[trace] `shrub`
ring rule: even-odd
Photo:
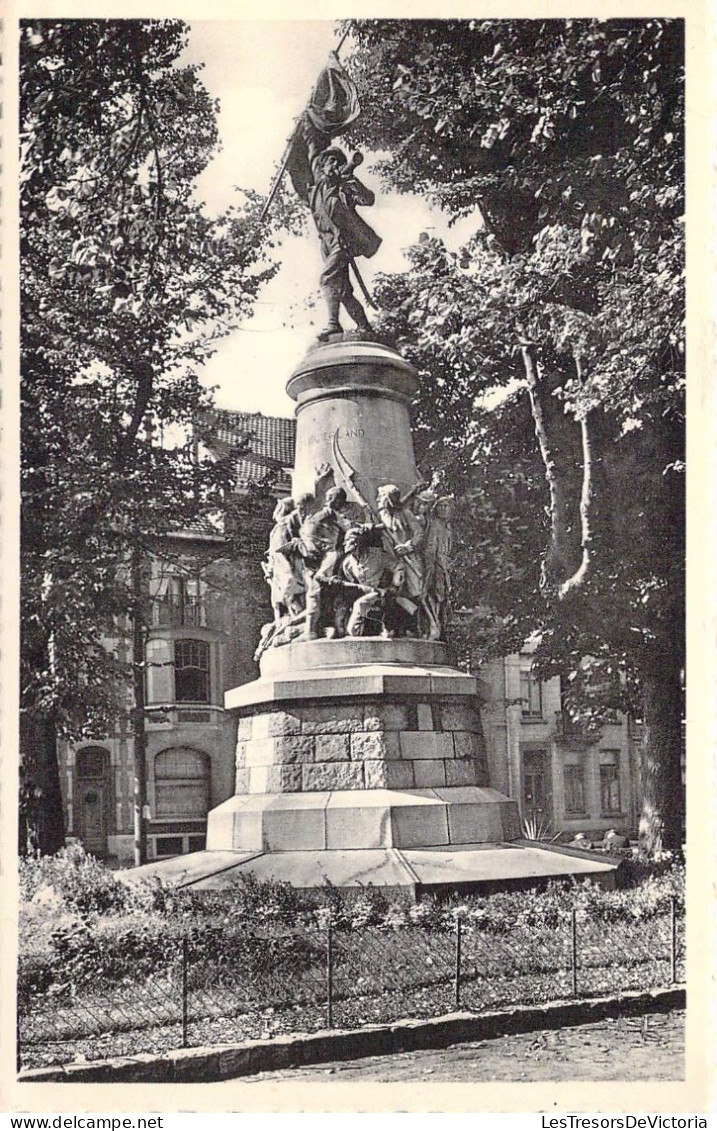
[[[52,857],[28,857],[20,861],[20,899],[30,900],[42,889],[52,889],[60,895],[66,907],[81,914],[119,912],[128,909],[137,895],[129,886],[119,880],[96,858],[86,853],[80,845],[73,845],[62,849]]]
[[[325,942],[316,932],[330,924],[347,933],[375,927],[397,932],[453,930],[458,915],[468,930],[524,942],[526,951],[541,933],[563,928],[574,910],[582,923],[648,924],[667,914],[672,899],[680,913],[684,907],[684,867],[680,861],[643,871],[639,882],[623,890],[605,891],[590,881],[553,882],[543,889],[443,898],[428,897],[418,903],[371,886],[351,893],[328,885],[322,891],[306,892],[248,876],[229,891],[206,893],[167,887],[158,882],[127,885],[80,849],[72,847],[51,858],[26,860],[21,867],[19,991],[21,1003],[38,994],[71,994],[82,989],[156,977],[178,968],[184,938],[189,946],[191,985],[199,986],[244,981],[248,986],[291,981],[324,962]]]
[[[673,877],[675,884],[684,888],[684,859],[681,852],[663,851],[657,859],[639,854],[632,854],[623,861],[620,871],[620,876],[624,887],[633,888],[648,880],[658,877]]]

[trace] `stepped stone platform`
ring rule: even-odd
[[[210,813],[207,849],[231,847],[240,850],[269,851],[324,850],[433,847],[463,844],[470,840],[482,842],[513,840],[521,835],[515,805],[495,790],[470,787],[398,790],[345,790],[235,796]]]
[[[327,885],[356,890],[374,886],[402,893],[410,898],[454,892],[486,893],[497,890],[519,889],[571,877],[591,880],[606,888],[614,888],[618,861],[610,858],[596,859],[594,855],[578,850],[557,850],[532,841],[518,840],[507,843],[484,842],[420,848],[262,852],[203,851],[150,864],[116,874],[130,883],[153,877],[163,883],[200,891],[218,891],[230,889],[250,873],[255,879],[287,882],[300,889],[320,889]]]

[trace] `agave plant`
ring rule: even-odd
[[[521,815],[521,825],[523,836],[527,839],[537,841],[548,841],[553,842],[558,840],[560,833],[553,832],[550,819],[533,813],[531,815]]]

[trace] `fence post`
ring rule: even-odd
[[[188,944],[187,939],[185,936],[182,941],[182,1048],[188,1047]]]
[[[676,929],[677,931],[676,918],[675,900],[673,896],[670,900],[670,956],[671,984],[677,983],[677,946]]]
[[[456,1010],[459,1010],[461,1006],[461,960],[462,938],[462,920],[459,914],[456,919],[455,969],[454,987],[455,1005]]]
[[[327,926],[326,951],[326,981],[327,1003],[327,1024],[328,1028],[333,1028],[333,934],[332,927],[329,923]]]
[[[572,974],[572,993],[575,998],[578,992],[578,980],[577,976],[578,968],[577,941],[577,914],[574,908],[571,913],[571,952]]]

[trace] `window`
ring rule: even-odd
[[[603,815],[620,814],[621,808],[619,770],[619,752],[601,750],[600,755],[600,777],[601,811]]]
[[[585,814],[585,800],[583,766],[578,763],[570,763],[565,765],[564,770],[565,800],[565,814]]]
[[[97,778],[104,778],[109,760],[108,752],[103,748],[91,746],[78,751],[76,758],[76,774],[78,778],[86,779]]]
[[[528,666],[520,670],[520,695],[522,706],[522,713],[523,717],[543,718],[541,683]]]
[[[155,759],[155,810],[157,819],[175,818],[179,819],[205,818],[209,807],[209,758],[201,752],[184,748],[177,748],[161,752]]]
[[[205,850],[205,835],[172,835],[158,835],[150,839],[154,847],[153,858],[157,860]]]
[[[209,645],[203,641],[187,639],[176,641],[174,647],[175,697],[176,702],[210,702],[210,688]]]
[[[183,839],[180,835],[179,837],[157,837],[155,844],[155,854],[157,859],[171,857],[179,855],[183,853]]]
[[[159,625],[180,626],[200,626],[205,624],[205,612],[201,594],[201,586],[198,579],[173,574],[163,583],[162,590],[155,598],[155,623]]]

